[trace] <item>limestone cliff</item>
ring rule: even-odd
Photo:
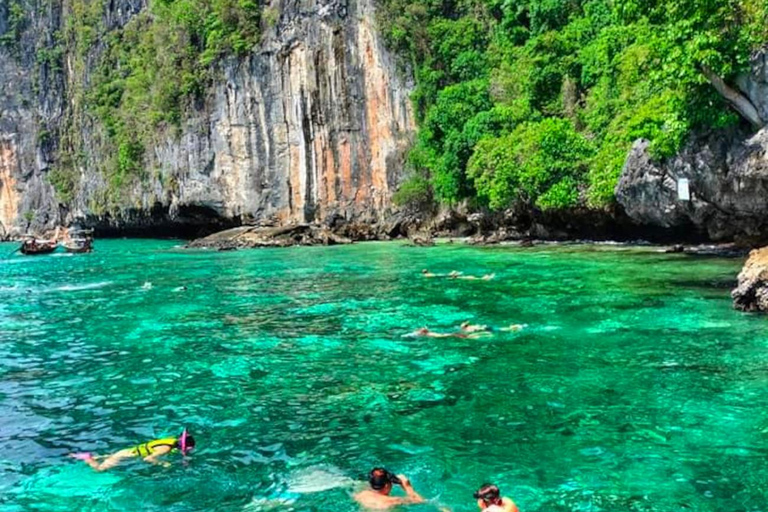
[[[377,35],[372,0],[274,0],[268,7],[277,15],[273,25],[264,28],[260,44],[243,57],[228,57],[216,63],[216,78],[209,83],[202,100],[186,114],[179,130],[160,131],[142,156],[142,177],[120,191],[119,208],[104,208],[109,185],[99,166],[111,156],[103,142],[105,129],[78,104],[78,93],[90,85],[89,69],[78,70],[66,47],[60,70],[39,57],[73,14],[67,0],[27,1],[28,16],[16,50],[0,47],[0,218],[4,231],[21,231],[81,219],[100,228],[134,231],[235,225],[244,222],[270,221],[278,224],[333,220],[375,221],[390,208],[390,198],[400,178],[403,159],[414,125],[409,98],[410,86]],[[149,7],[144,0],[114,0],[104,3],[100,22],[107,27],[120,27]],[[70,190],[53,192],[50,173],[65,164],[73,168]],[[62,163],[63,133],[76,134],[77,159]],[[0,6],[0,37],[14,28],[9,10]],[[97,44],[85,62],[91,63],[100,50]]]
[[[768,129],[764,129],[752,136],[741,131],[715,132],[694,138],[677,156],[662,162],[656,161],[648,155],[648,141],[638,141],[630,153],[616,191],[618,199],[626,211],[636,222],[671,229],[687,228],[692,232],[701,232],[702,237],[717,241],[739,240],[751,246],[768,240],[768,162]],[[678,193],[678,184],[681,179],[688,179],[690,200],[680,200]]]

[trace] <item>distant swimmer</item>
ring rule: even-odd
[[[369,482],[370,488],[362,491],[354,495],[354,499],[365,509],[380,510],[384,510],[403,505],[424,503],[425,499],[414,490],[408,478],[404,475],[395,475],[383,468],[374,468],[369,475]],[[389,496],[393,489],[394,485],[400,485],[407,495],[403,497]]]
[[[473,324],[465,320],[460,326],[461,331],[467,333],[486,332],[490,332],[494,330],[493,328],[487,325]]]
[[[509,326],[498,329],[499,331],[510,332],[516,332],[521,331],[527,327],[527,324],[512,324]]]
[[[431,272],[427,269],[423,269],[421,272],[422,275],[427,278],[455,278],[459,277],[462,273],[455,271],[453,271],[447,274],[436,274]]]
[[[500,489],[495,485],[486,483],[472,496],[477,500],[478,507],[483,511],[492,512],[520,512],[515,503],[509,498],[500,496]]]
[[[187,286],[180,286],[175,288],[171,291],[176,292],[180,292],[187,291]]]
[[[466,275],[460,274],[452,275],[448,276],[453,279],[474,280],[478,280],[489,281],[495,279],[495,272],[490,274],[486,274],[481,277],[470,275]]]
[[[469,333],[458,331],[459,332],[441,333],[432,331],[425,327],[423,327],[411,333],[405,335],[402,337],[407,337],[414,338],[419,337],[442,338],[457,338],[466,339],[470,338],[473,339],[488,334],[483,332],[475,332]]]
[[[489,335],[494,332],[517,332],[522,330],[528,325],[524,324],[512,324],[506,327],[496,328],[492,326],[477,324],[473,324],[469,322],[463,322],[460,327],[462,332],[472,334],[472,333]]]
[[[160,461],[158,457],[171,453],[179,452],[183,455],[187,455],[195,446],[195,439],[184,429],[180,436],[153,440],[130,448],[124,449],[107,456],[96,456],[88,452],[69,454],[72,458],[83,461],[97,471],[105,471],[114,467],[124,460],[131,458],[141,457],[146,463],[169,465],[169,463]],[[102,459],[101,463],[96,459]]]

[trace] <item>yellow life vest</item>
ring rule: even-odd
[[[171,448],[171,451],[175,451],[178,439],[174,437],[168,437],[170,438],[157,439],[138,445],[132,448],[134,455],[142,457],[146,457],[152,455],[156,448],[164,446]]]

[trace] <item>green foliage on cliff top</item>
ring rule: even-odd
[[[412,96],[421,128],[409,162],[416,180],[428,179],[438,200],[449,203],[471,198],[498,209],[521,204],[547,209],[584,204],[599,208],[613,201],[613,189],[632,141],[647,137],[654,155],[660,159],[675,154],[693,129],[704,126],[726,126],[740,121],[703,77],[701,70],[706,66],[729,82],[747,68],[750,52],[768,41],[768,1],[751,0],[379,0],[379,23],[388,44],[405,58],[416,74],[417,88]]]
[[[72,0],[63,38],[76,57],[75,73],[80,75],[77,82],[84,85],[77,95],[78,107],[87,114],[95,117],[105,129],[107,154],[113,155],[105,161],[97,163],[106,176],[109,189],[105,196],[109,202],[102,208],[111,209],[121,206],[123,188],[140,183],[147,156],[146,150],[158,135],[162,136],[180,127],[186,112],[202,99],[206,86],[214,79],[217,59],[229,55],[243,55],[259,43],[260,9],[257,0],[155,0],[149,2],[149,8],[134,16],[122,27],[107,28],[104,24],[109,0]]]

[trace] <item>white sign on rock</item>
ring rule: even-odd
[[[690,201],[690,197],[689,180],[684,178],[678,179],[677,186],[678,196],[679,200],[684,201]]]

